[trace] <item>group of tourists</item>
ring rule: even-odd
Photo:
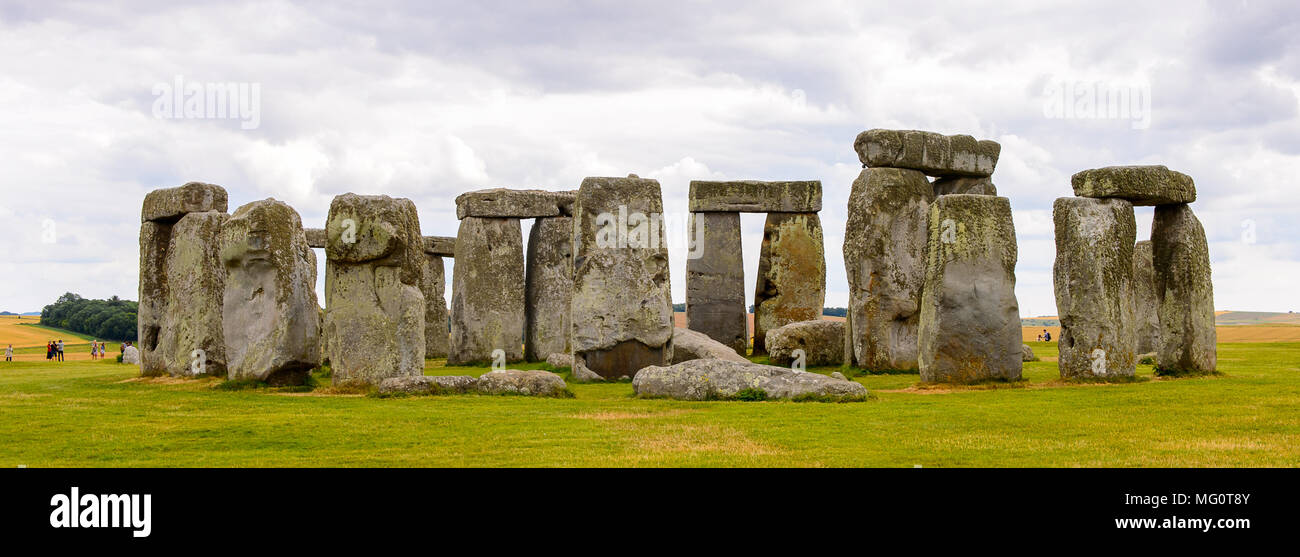
[[[90,348],[92,360],[103,359],[105,355],[106,347],[105,343],[100,341],[95,340],[91,342]]]
[[[64,341],[60,339],[60,340],[47,342],[47,361],[64,361],[64,350],[65,348]]]
[[[1038,342],[1050,342],[1052,338],[1051,333],[1045,328],[1038,336]]]

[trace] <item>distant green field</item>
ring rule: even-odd
[[[1055,362],[1026,363],[1026,382],[992,388],[917,388],[915,374],[869,375],[855,378],[874,392],[871,401],[861,403],[691,402],[633,399],[631,384],[572,384],[575,399],[476,396],[392,398],[333,394],[325,387],[304,394],[264,389],[227,391],[214,388],[219,380],[136,380],[137,370],[112,362],[18,362],[0,366],[0,466],[12,467],[367,466],[794,466],[999,467],[1300,466],[1300,343],[1220,345],[1220,377],[1154,380],[1149,365],[1138,368],[1142,381],[1123,384],[1067,384],[1059,381]],[[446,368],[430,361],[427,374],[482,374],[483,368]],[[1039,357],[1055,358],[1055,344],[1032,343]]]

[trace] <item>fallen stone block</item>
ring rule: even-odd
[[[475,390],[481,394],[496,395],[506,394],[545,397],[566,397],[571,396],[563,379],[558,375],[550,372],[538,370],[517,370],[508,369],[489,372],[479,377]]]
[[[747,399],[843,401],[864,401],[868,394],[867,389],[859,383],[814,373],[801,372],[783,367],[710,359],[696,359],[664,367],[654,366],[642,369],[632,381],[634,392],[641,397],[659,397],[691,401]]]
[[[696,359],[718,359],[741,362],[749,362],[746,358],[736,353],[733,348],[723,344],[698,331],[678,327],[673,330],[673,364]]]
[[[839,366],[844,360],[845,336],[845,322],[818,319],[787,324],[767,332],[766,343],[770,361],[775,364],[787,366],[795,362],[795,350],[804,350],[804,365],[809,366]]]
[[[378,390],[381,394],[462,394],[473,392],[479,380],[470,376],[420,376],[391,377],[383,380],[379,385]]]

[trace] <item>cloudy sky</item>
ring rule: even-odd
[[[1237,310],[1300,311],[1295,277],[1300,276],[1300,116],[1300,6],[1293,2],[990,2],[668,2],[289,3],[197,5],[168,1],[52,5],[48,2],[0,2],[0,233],[8,240],[0,257],[0,310],[36,311],[64,292],[136,299],[140,203],[147,191],[195,180],[221,184],[230,192],[231,208],[270,196],[294,205],[308,226],[322,226],[332,196],[347,192],[404,196],[416,201],[425,235],[456,235],[455,195],[490,187],[574,189],[584,177],[636,174],[660,180],[668,213],[685,211],[687,184],[692,179],[822,180],[829,306],[845,305],[847,297],[841,247],[849,186],[861,168],[851,147],[856,133],[869,128],[921,129],[994,139],[1004,146],[994,181],[1014,206],[1020,253],[1017,290],[1023,315],[1053,315],[1051,201],[1071,193],[1068,177],[1080,169],[1120,164],[1163,164],[1194,176],[1200,194],[1195,208],[1209,235],[1217,308]],[[235,84],[259,90],[254,118],[171,117],[157,112],[161,92],[181,84]],[[747,281],[754,281],[763,216],[745,217]],[[1131,100],[1130,106],[1079,104],[1060,111],[1062,91]],[[684,260],[679,249],[672,260],[674,300],[683,302]],[[1151,208],[1138,210],[1140,240],[1149,235]]]

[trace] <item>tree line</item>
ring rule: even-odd
[[[63,329],[95,337],[102,340],[137,341],[137,317],[138,305],[136,301],[124,300],[114,296],[106,300],[86,299],[74,293],[64,293],[55,303],[44,307],[40,319],[41,325]]]

